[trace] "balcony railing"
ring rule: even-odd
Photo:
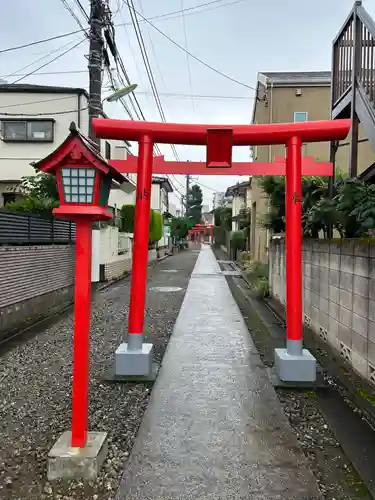
[[[359,1],[357,1],[338,34],[333,43],[332,80],[332,108],[333,110],[353,88],[353,83],[360,84],[372,103],[375,99],[375,53],[374,49],[375,45],[375,23]]]

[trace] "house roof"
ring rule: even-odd
[[[69,94],[84,95],[88,101],[89,99],[89,94],[85,89],[81,88],[74,87],[52,86],[45,85],[27,84],[10,84],[0,79],[0,92],[17,93],[36,93],[43,94],[47,93],[54,94]],[[107,114],[101,109],[100,115],[104,118],[109,118]],[[127,146],[131,148],[131,145],[128,141],[124,141]]]
[[[259,72],[257,76],[256,94],[257,98],[254,101],[251,123],[254,123],[257,104],[260,99],[260,101],[268,100],[265,91],[269,86],[274,87],[331,87],[331,71],[292,72],[265,72]]]
[[[331,71],[313,71],[311,72],[262,72],[258,73],[258,82],[264,84],[264,80],[265,80],[274,85],[276,84],[278,85],[301,84],[307,84],[311,85],[318,84],[322,84],[331,85]]]
[[[68,94],[82,94],[89,98],[88,92],[85,89],[73,87],[51,86],[45,85],[23,84],[10,84],[6,82],[4,83],[0,80],[0,92],[7,92],[30,93],[45,93]]]
[[[98,169],[103,171],[105,174],[109,173],[116,182],[121,183],[127,182],[127,178],[110,165],[100,153],[94,142],[84,136],[77,128],[73,121],[70,126],[70,133],[62,143],[57,148],[44,158],[36,162],[30,163],[34,168],[49,173],[54,173],[56,169],[71,151],[75,150],[89,159]]]
[[[173,192],[173,188],[168,178],[159,176],[152,176],[152,184],[158,184],[162,186],[166,191],[170,193]]]
[[[238,192],[244,191],[249,187],[251,186],[251,179],[247,180],[249,181],[244,181],[240,183],[238,183],[232,186],[228,187],[225,193],[225,197],[232,196],[230,195],[234,195]]]

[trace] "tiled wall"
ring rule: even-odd
[[[303,248],[303,320],[325,341],[335,348],[354,368],[361,375],[375,384],[375,243],[365,241],[345,240],[338,242],[318,241],[304,241]],[[285,305],[285,248],[283,240],[273,240],[270,246],[270,285],[272,295]]]

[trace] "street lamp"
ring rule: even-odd
[[[55,151],[34,165],[41,171],[56,176],[60,205],[52,211],[58,217],[73,220],[76,224],[76,254],[74,308],[74,331],[73,340],[74,348],[72,400],[72,430],[64,433],[49,453],[48,478],[57,478],[68,462],[71,474],[77,472],[85,477],[93,472],[85,466],[88,449],[92,449],[94,441],[104,446],[106,434],[88,433],[88,408],[91,292],[92,221],[112,219],[112,214],[108,209],[108,202],[112,180],[123,183],[126,179],[110,165],[72,123],[69,136]],[[74,467],[71,460],[75,461],[82,465]]]
[[[117,90],[113,93],[111,94],[107,97],[103,99],[103,101],[112,102],[120,99],[133,92],[139,86],[136,84],[130,84],[130,85]]]

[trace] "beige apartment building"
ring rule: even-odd
[[[284,123],[299,121],[317,121],[331,118],[331,72],[267,72],[258,74],[257,83],[257,98],[254,102],[252,124]],[[252,209],[251,250],[253,259],[268,262],[268,244],[269,236],[268,231],[261,227],[260,220],[268,211],[268,200],[259,185],[257,177],[252,178]],[[275,156],[285,156],[285,147],[280,145],[262,146],[252,148],[253,160],[260,162],[274,161]],[[375,162],[375,154],[369,142],[365,141],[358,144],[358,173],[362,172]],[[330,149],[329,143],[311,143],[303,146],[303,156],[310,156],[321,161],[329,161]],[[349,163],[350,144],[348,140],[341,143],[336,155],[336,167],[348,171]],[[361,129],[360,131],[360,139],[366,138]]]

